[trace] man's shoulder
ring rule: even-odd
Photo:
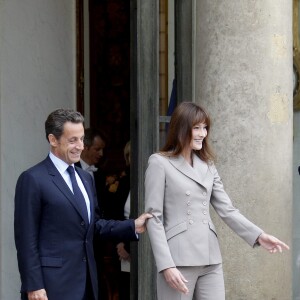
[[[24,171],[22,174],[40,174],[38,173],[43,172],[47,169],[47,165],[51,165],[51,160],[48,158],[47,158],[42,161],[31,167]]]
[[[51,162],[49,158],[50,163],[46,159],[42,161],[22,172],[18,178],[16,188],[21,187],[27,187],[33,182],[40,183],[45,181],[47,177],[48,169],[47,164],[48,164],[52,163]]]

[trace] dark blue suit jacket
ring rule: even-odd
[[[97,201],[94,184],[91,175],[76,166],[77,172],[81,178],[90,200],[91,208],[91,224],[86,224],[76,203],[73,194],[48,156],[45,160],[21,174],[16,185],[15,204],[15,241],[17,250],[18,262],[22,285],[21,289],[22,299],[27,299],[27,291],[31,291],[45,288],[49,300],[67,300],[82,299],[85,292],[87,271],[90,275],[95,300],[98,296],[98,290],[96,268],[93,250],[93,240],[94,234],[99,234],[100,238],[105,239],[109,238],[120,240],[136,240],[134,220],[122,221],[110,221],[99,219],[96,212]]]

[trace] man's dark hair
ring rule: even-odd
[[[84,144],[87,148],[88,147],[92,146],[94,141],[95,137],[100,137],[105,143],[106,139],[104,135],[100,130],[93,128],[87,128],[86,130],[85,128]]]
[[[57,140],[62,136],[64,128],[64,124],[67,122],[70,122],[78,124],[79,123],[84,123],[84,117],[80,114],[82,113],[69,109],[58,109],[54,111],[48,116],[48,117],[45,123],[45,126],[46,138],[49,142],[48,138],[49,134],[53,134]]]

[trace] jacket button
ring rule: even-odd
[[[207,201],[203,201],[203,205],[206,206],[207,205]]]
[[[195,222],[193,220],[189,220],[189,224],[193,224]]]
[[[85,226],[85,222],[83,220],[80,224],[81,226]]]
[[[191,192],[190,191],[186,191],[186,195],[189,196],[190,196]]]
[[[205,210],[203,210],[203,214],[206,215],[207,213],[207,211]]]
[[[83,257],[82,261],[85,262],[87,261],[86,257]]]
[[[189,209],[187,212],[188,215],[191,215],[191,211]]]
[[[189,201],[187,201],[187,205],[190,206],[191,204],[191,202]]]

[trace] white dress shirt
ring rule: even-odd
[[[127,199],[124,206],[124,215],[125,219],[129,219],[130,213],[130,191],[127,198]]]
[[[87,164],[84,160],[80,159],[80,163],[83,170],[87,171],[93,178],[94,180],[94,172],[95,172],[99,169],[97,168],[93,165],[91,165]]]
[[[71,181],[70,176],[67,170],[69,166],[67,163],[60,159],[51,152],[50,151],[49,156],[50,158],[53,163],[61,175],[72,192],[73,194],[73,190]],[[87,209],[89,221],[90,221],[90,213],[91,215],[90,208],[90,201],[87,193],[80,177],[77,173],[75,168],[75,176],[79,187],[84,197]],[[71,165],[74,167],[74,164]]]

